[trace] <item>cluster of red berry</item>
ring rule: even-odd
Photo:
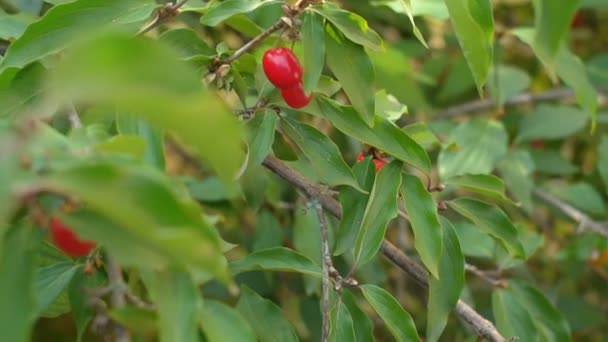
[[[376,172],[377,173],[384,167],[388,164],[386,160],[382,159],[378,159],[375,157],[374,156],[372,160],[375,166]],[[365,156],[365,154],[363,153],[358,154],[357,163],[359,163],[364,160]]]
[[[303,107],[309,104],[312,98],[312,94],[306,96],[303,86],[302,81],[303,70],[297,58],[291,50],[284,48],[277,48],[266,51],[263,57],[263,69],[266,76],[273,85],[281,90],[282,97],[289,106],[296,109]]]

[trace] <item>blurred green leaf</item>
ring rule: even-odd
[[[257,113],[252,120],[247,123],[249,158],[250,165],[259,165],[268,155],[271,151],[274,139],[276,123],[278,119],[277,115],[272,110],[267,110],[262,113]]]
[[[380,116],[385,118],[390,121],[395,121],[408,111],[407,106],[401,103],[392,95],[387,93],[385,89],[383,89],[376,92],[375,97],[375,113]]]
[[[486,81],[493,59],[494,22],[493,18],[491,1],[487,0],[474,1],[462,0],[445,0],[456,35],[475,80],[479,94],[482,95],[482,88]]]
[[[437,212],[437,206],[431,195],[418,177],[404,173],[402,176],[402,181],[400,190],[405,203],[405,207],[408,214],[411,227],[414,233],[415,241],[415,248],[425,266],[433,277],[440,279],[439,267],[442,250],[442,231]]]
[[[539,340],[539,334],[527,309],[520,304],[511,291],[498,288],[493,291],[492,296],[492,305],[493,313],[496,319],[496,324],[499,331],[506,337],[516,337],[522,340],[534,342]]]
[[[243,259],[235,261],[230,264],[231,271],[235,274],[253,270],[262,270],[285,271],[296,272],[318,276],[322,276],[322,269],[313,261],[307,257],[293,250],[283,247],[275,247],[256,251],[250,254]]]
[[[0,84],[0,101],[4,104],[0,109],[0,118],[5,117],[15,117],[25,111],[28,107],[34,105],[44,93],[43,85],[43,79],[46,75],[46,70],[40,63],[33,63],[20,70],[11,69],[6,71],[2,76],[13,74],[9,81],[7,79],[5,85]]]
[[[339,33],[334,30],[332,26],[326,26],[325,40],[327,64],[333,73],[341,84],[344,91],[358,114],[368,126],[373,126],[375,110],[374,83],[375,76],[373,66],[370,59],[365,50],[362,46],[357,45],[346,39]],[[357,73],[352,71],[357,69]]]
[[[599,88],[608,88],[608,72],[606,71],[608,68],[608,54],[602,54],[594,56],[585,62],[586,69],[592,84]]]
[[[297,342],[298,338],[293,328],[279,307],[271,301],[264,298],[246,286],[241,286],[241,295],[237,304],[237,310],[243,315],[255,332],[258,340],[262,342],[282,341],[287,342]]]
[[[343,209],[343,215],[336,238],[336,243],[334,251],[334,255],[340,255],[354,247],[370,195],[362,193],[354,188],[347,188],[340,191],[339,199]],[[370,157],[368,157],[361,162],[356,164],[352,168],[353,172],[358,182],[365,191],[371,192],[374,183],[375,175],[375,168]]]
[[[157,312],[135,307],[124,307],[119,309],[113,309],[108,312],[108,316],[115,322],[137,334],[152,336],[158,331],[159,318]]]
[[[251,19],[245,14],[239,14],[231,17],[225,20],[224,24],[243,34],[243,35],[247,37],[252,38],[262,33],[262,29]]]
[[[379,0],[377,1],[372,1],[372,6],[379,6],[383,5],[391,8],[394,12],[405,14],[409,19],[412,26],[412,30],[415,36],[420,42],[423,45],[428,48],[428,46],[422,34],[419,29],[416,25],[414,19],[414,15],[419,14],[421,9],[423,12],[427,12],[429,8],[425,8],[424,2],[414,0],[412,3],[411,0]],[[420,11],[415,13],[414,7],[415,3]],[[434,13],[434,10],[430,11]],[[446,18],[447,16],[447,10],[446,12]],[[439,19],[445,19],[444,17]]]
[[[302,208],[294,212],[293,241],[295,249],[303,255],[311,260],[317,265],[322,265],[321,248],[321,235],[318,217],[316,210]],[[304,287],[307,295],[311,295],[315,293],[319,292],[322,279],[316,276],[303,275],[304,279]]]
[[[140,22],[148,18],[157,5],[151,0],[80,0],[70,3],[54,7],[47,12],[42,19],[28,26],[24,33],[14,42],[10,45],[0,65],[0,73],[10,67],[22,67],[36,60],[59,51],[73,44],[88,34],[116,28],[130,24]],[[135,25],[131,27],[128,31],[134,32]]]
[[[554,195],[560,199],[589,214],[602,217],[605,217],[607,213],[606,206],[601,196],[593,186],[585,182],[566,183],[562,181],[551,181],[544,184],[545,187]]]
[[[341,105],[333,100],[317,97],[314,103],[306,108],[313,114],[319,115],[326,118],[339,130],[345,134],[354,138],[362,142],[373,146],[393,156],[398,159],[415,167],[427,175],[430,171],[430,162],[424,149],[413,140],[401,129],[389,121],[376,116],[374,127],[370,127],[360,118],[352,107]]]
[[[598,148],[598,157],[597,168],[600,175],[603,181],[605,188],[605,193],[608,194],[608,135],[603,135],[601,139],[600,143],[597,148]]]
[[[2,339],[9,341],[22,342],[30,341],[31,334],[38,311],[38,306],[35,289],[35,255],[32,249],[35,239],[33,228],[24,224],[12,227],[1,242],[0,255],[0,304],[0,331],[2,331]]]
[[[429,128],[426,123],[419,122],[402,127],[403,131],[417,143],[424,148],[428,149],[435,145],[439,145],[441,144],[436,135]]]
[[[207,202],[214,202],[238,198],[239,194],[240,194],[238,190],[233,188],[227,188],[224,182],[216,177],[209,177],[199,181],[195,180],[184,182],[192,198],[198,201]]]
[[[458,236],[462,251],[465,256],[491,259],[494,255],[496,245],[495,240],[485,233],[479,230],[475,225],[465,222],[459,222],[454,224],[455,226],[455,231]]]
[[[568,176],[579,172],[578,167],[573,164],[562,156],[559,150],[530,150],[529,152],[535,166],[535,171],[549,175],[562,176]]]
[[[488,174],[493,170],[496,164],[507,152],[507,145],[508,137],[502,123],[494,120],[474,119],[460,125],[451,132],[449,139],[449,143],[440,153],[438,157],[439,174],[442,180],[446,180],[452,177],[467,174]]]
[[[302,123],[284,116],[281,119],[281,127],[284,132],[303,152],[306,157],[310,162],[319,179],[324,183],[330,185],[347,185],[357,189],[362,190],[354,177],[353,173],[343,159],[340,150],[330,138],[313,127]]]
[[[505,102],[529,87],[531,82],[530,77],[526,72],[516,67],[505,65],[494,66],[490,71],[489,76],[488,88],[498,105],[503,105]]]
[[[427,341],[438,341],[447,323],[449,314],[454,308],[459,299],[465,284],[464,269],[465,262],[457,236],[453,226],[447,219],[441,217],[440,219],[443,232],[443,249],[439,263],[439,273],[441,277],[438,279],[433,276],[429,276],[429,292],[427,322]]]
[[[284,238],[283,230],[277,219],[267,210],[263,210],[258,214],[253,241],[252,250],[255,251],[281,246]]]
[[[527,141],[539,139],[560,139],[574,134],[580,131],[587,125],[589,117],[586,113],[579,109],[565,106],[545,105],[540,105],[534,110],[524,116],[520,124],[519,130],[518,141]]]
[[[206,300],[199,315],[199,322],[209,342],[256,342],[254,331],[242,315],[235,309],[221,302],[213,300]]]
[[[303,69],[306,71],[303,76],[304,89],[307,94],[316,89],[325,64],[325,57],[324,18],[312,11],[305,12],[301,30],[303,53]]]
[[[183,62],[179,62],[177,56],[169,49],[158,43],[150,40],[111,36],[91,41],[74,50],[57,68],[48,86],[53,90],[54,98],[59,102],[68,99],[88,102],[95,101],[117,106],[144,118],[153,125],[166,129],[180,140],[188,144],[214,168],[222,179],[232,181],[240,167],[245,156],[240,141],[240,128],[233,114],[215,96],[205,95],[197,72]],[[222,148],[216,148],[220,144]]]
[[[151,272],[146,278],[147,280],[146,285],[150,292],[151,297],[158,308],[159,336],[159,342],[173,342],[177,341],[190,342],[199,342],[198,329],[198,315],[202,306],[202,299],[198,288],[189,274],[181,271],[170,270],[166,270],[161,272]]]
[[[401,173],[402,163],[394,161],[389,164],[380,170],[372,188],[357,238],[355,248],[355,265],[362,265],[369,261],[378,251],[382,243],[387,227],[389,221],[397,216],[398,209],[397,204],[397,196],[399,187],[401,183]]]
[[[117,113],[116,118],[116,126],[119,133],[138,136],[142,138],[145,144],[145,149],[143,155],[143,159],[147,164],[155,167],[160,170],[165,170],[164,139],[162,130],[152,126],[137,116],[129,113]]]
[[[532,0],[534,6],[535,22],[535,34],[534,39],[535,51],[538,56],[552,71],[554,67],[554,61],[559,52],[560,48],[564,41],[574,14],[578,8],[580,0],[572,0],[561,5],[555,1],[549,0]]]
[[[338,31],[342,33],[348,40],[360,45],[364,46],[375,51],[379,51],[383,49],[383,42],[379,35],[369,27],[367,21],[362,17],[357,14],[341,9],[331,4],[324,4],[326,5],[312,7],[312,10],[318,13],[324,17],[336,27]],[[329,48],[327,58],[331,57],[331,52]],[[342,43],[351,46],[347,42],[342,41]]]
[[[35,21],[36,17],[26,14],[21,13],[12,15],[4,14],[0,14],[0,39],[7,40],[13,40],[19,38],[30,24]]]
[[[477,174],[468,174],[466,175],[454,177],[447,179],[445,183],[449,185],[453,185],[482,195],[498,201],[510,203],[510,199],[505,196],[505,184],[503,180],[493,175]]]
[[[448,206],[471,221],[481,230],[501,241],[510,254],[517,257],[525,257],[525,252],[521,243],[518,239],[517,233],[517,229],[505,214],[500,208],[477,200],[466,198],[459,198],[448,202]]]
[[[524,150],[513,150],[508,153],[506,157],[501,160],[498,164],[498,169],[510,192],[516,200],[520,202],[524,209],[530,211],[533,209],[532,194],[534,183],[532,176],[535,169],[535,163],[531,158],[529,152]]]
[[[387,291],[375,285],[369,284],[365,284],[360,287],[365,297],[376,312],[384,322],[387,327],[396,340],[400,342],[411,341],[420,341],[413,321],[410,315],[404,310],[396,299]]]
[[[227,0],[225,1],[213,3],[210,7],[200,19],[201,24],[208,26],[215,26],[235,15],[250,12],[262,6],[278,2],[275,0]]]
[[[159,40],[175,49],[180,58],[188,60],[198,56],[204,56],[211,57],[216,55],[216,51],[205,43],[197,34],[195,31],[187,29],[176,29],[174,30],[169,30],[164,32],[159,36]]]
[[[354,341],[356,340],[353,320],[349,311],[345,304],[339,299],[331,308],[329,315],[330,315],[330,333],[328,341],[338,342],[347,341]]]
[[[352,342],[362,342],[373,341],[373,326],[371,321],[364,311],[360,308],[356,297],[349,290],[345,290],[342,294],[342,298],[343,302],[346,306],[350,314],[354,324],[353,325],[356,339]]]
[[[105,274],[101,272],[96,272],[92,275],[85,275],[82,265],[72,278],[72,280],[69,285],[68,292],[69,302],[71,307],[72,315],[76,327],[77,335],[77,341],[80,342],[86,330],[89,323],[95,314],[95,309],[88,304],[89,299],[85,294],[85,289],[95,288],[99,288],[103,286],[106,280]]]
[[[601,309],[592,301],[576,297],[563,297],[558,299],[557,306],[558,310],[563,314],[568,321],[573,332],[581,332],[587,329],[602,327],[606,322],[606,317]]]
[[[69,304],[62,309],[54,310],[56,312],[45,312],[58,297],[63,294],[67,297],[67,287],[75,273],[79,268],[79,266],[70,261],[66,261],[53,264],[39,268],[36,275],[36,292],[38,304],[38,313],[44,313],[48,317],[55,317],[70,311]]]

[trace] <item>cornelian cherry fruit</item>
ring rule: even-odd
[[[53,218],[50,223],[50,228],[51,238],[54,244],[66,254],[75,258],[87,256],[92,251],[95,246],[95,242],[80,240],[78,237],[69,227],[64,224],[57,218]]]
[[[286,48],[274,48],[265,52],[262,63],[264,72],[269,81],[276,87],[282,89],[291,87],[301,83],[303,74],[302,67],[298,59],[292,51]]]
[[[306,96],[302,83],[300,82],[294,86],[287,88],[281,89],[281,95],[285,102],[291,107],[295,109],[301,108],[309,104],[312,98],[312,94]]]
[[[382,159],[374,159],[376,158],[372,159],[372,160],[375,166],[376,172],[377,173],[384,167],[388,164],[387,161],[386,161]],[[359,163],[364,160],[365,156],[363,153],[360,153],[357,158],[357,163]]]

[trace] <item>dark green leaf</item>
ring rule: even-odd
[[[73,277],[68,289],[68,295],[74,321],[76,326],[77,336],[77,341],[80,342],[86,330],[89,323],[95,314],[94,308],[90,305],[88,297],[85,292],[86,289],[103,287],[106,280],[105,275],[101,272],[96,272],[92,275],[86,275],[81,267]]]
[[[605,188],[605,193],[608,193],[608,135],[603,135],[600,142],[598,146],[598,153],[597,151],[598,157],[597,168],[600,175],[603,181]]]
[[[548,140],[565,138],[582,130],[588,123],[589,117],[586,113],[579,109],[565,106],[545,105],[540,105],[533,111],[526,114],[520,124],[519,133],[517,141],[527,141],[541,139],[548,139]]]
[[[557,150],[530,150],[529,152],[535,166],[535,171],[549,175],[564,176],[571,175],[579,171],[577,167],[568,160],[562,156],[561,152]]]
[[[206,300],[201,310],[199,322],[209,342],[256,342],[254,331],[242,315],[235,309],[221,302],[213,300]]]
[[[578,8],[580,0],[572,0],[562,4],[551,0],[533,0],[535,16],[535,35],[534,39],[535,51],[538,57],[551,68],[555,67],[553,63],[560,50],[560,48],[564,41],[574,14]]]
[[[516,337],[523,341],[539,341],[539,335],[531,317],[526,308],[520,304],[511,291],[500,289],[496,289],[492,294],[492,308],[498,330],[507,338]]]
[[[31,332],[33,328],[38,310],[38,305],[36,301],[35,284],[35,255],[32,250],[34,236],[32,227],[26,226],[16,226],[9,231],[1,243],[0,253],[0,304],[0,328],[2,339],[7,341],[22,342],[30,341]]]
[[[332,5],[325,5],[323,6],[314,7],[313,10],[320,14],[330,22],[349,40],[357,44],[362,45],[376,51],[383,50],[383,42],[379,35],[369,27],[367,21],[362,17],[354,13],[343,10]]]
[[[513,150],[508,153],[507,156],[498,163],[497,167],[509,190],[516,200],[519,201],[524,209],[531,211],[533,206],[532,199],[532,192],[534,185],[532,175],[535,170],[535,163],[531,158],[529,152],[524,150]]]
[[[517,229],[505,214],[500,208],[477,200],[466,198],[460,198],[448,202],[448,205],[454,210],[474,223],[480,229],[490,235],[501,241],[510,254],[517,257],[524,257],[525,253],[522,245],[517,236]]]
[[[36,279],[36,291],[39,308],[38,309],[39,313],[45,312],[49,307],[67,288],[67,287],[75,273],[79,268],[79,266],[70,261],[66,261],[49,265],[41,268],[37,270]],[[69,303],[68,307],[52,316],[57,316],[69,311]]]
[[[453,177],[446,180],[446,184],[448,184],[463,188],[470,191],[474,192],[499,201],[510,202],[510,199],[507,198],[505,194],[505,185],[503,180],[493,175],[473,174],[468,174],[461,176]]]
[[[54,7],[48,11],[42,19],[28,26],[24,33],[14,42],[10,45],[0,66],[0,73],[10,67],[22,67],[32,62],[48,55],[59,51],[73,44],[80,39],[91,33],[118,27],[128,24],[145,20],[152,12],[156,6],[155,2],[151,0],[80,0],[67,4]]]
[[[388,223],[392,219],[397,216],[397,196],[399,187],[401,183],[401,172],[402,164],[397,161],[393,161],[382,169],[375,180],[365,211],[357,238],[355,248],[355,264],[362,265],[369,261],[378,251],[384,238]]]
[[[230,263],[231,271],[236,274],[252,270],[261,270],[286,271],[302,273],[318,276],[322,276],[322,269],[314,261],[295,251],[284,247],[275,247],[254,252],[250,254],[243,259]]]
[[[508,136],[501,122],[492,120],[478,119],[473,119],[460,125],[451,132],[448,145],[441,151],[438,158],[439,172],[442,180],[446,180],[452,177],[467,174],[485,174],[489,173],[494,169],[495,165],[507,152],[507,146]]]
[[[399,342],[414,341],[420,341],[413,321],[410,315],[404,310],[396,299],[387,291],[375,285],[367,284],[360,287],[365,297],[376,312],[384,322],[391,333]]]
[[[200,292],[190,275],[185,272],[170,270],[159,272],[152,272],[144,279],[148,280],[146,284],[151,296],[158,308],[159,330],[159,342],[173,342],[177,341],[190,342],[198,342],[198,314],[201,310],[202,300],[200,296]]]
[[[327,26],[325,36],[326,56],[328,66],[341,84],[344,91],[358,114],[369,127],[374,125],[375,104],[374,89],[374,81],[375,77],[372,63],[364,48],[346,39],[334,30],[331,26]]]
[[[303,69],[305,70],[303,82],[305,93],[309,93],[317,89],[317,85],[320,79],[325,63],[325,59],[324,22],[323,18],[314,12],[310,11],[305,13],[301,30],[303,53]]]
[[[343,302],[346,306],[352,318],[354,327],[356,340],[352,342],[362,342],[373,341],[373,325],[371,321],[364,311],[360,308],[357,302],[357,298],[348,290],[345,290],[342,294],[342,298]]]
[[[345,304],[340,300],[334,303],[332,308],[330,312],[330,334],[328,340],[333,342],[352,341],[356,341],[355,333],[354,329],[353,320]]]
[[[215,2],[200,19],[201,24],[208,26],[215,26],[227,19],[235,15],[250,12],[262,6],[278,2],[275,0],[228,0],[220,2]]]
[[[295,331],[278,306],[271,301],[266,299],[244,285],[241,289],[241,295],[237,305],[237,310],[243,315],[255,332],[258,340],[261,342],[297,342],[298,340]]]
[[[413,140],[402,130],[388,120],[376,117],[374,126],[370,127],[360,118],[352,107],[348,106],[343,106],[335,101],[325,98],[317,97],[312,106],[307,107],[311,113],[327,118],[336,128],[345,134],[365,143],[375,147],[393,156],[398,159],[415,167],[426,174],[430,173],[430,162],[428,156],[422,147]]]
[[[434,278],[440,278],[439,267],[440,259],[442,251],[442,231],[437,212],[437,206],[431,195],[418,177],[407,174],[402,175],[401,192],[405,202],[405,206],[409,217],[410,224],[414,233],[415,241],[415,248],[425,266]]]
[[[281,119],[282,124],[281,128],[292,141],[299,147],[310,162],[318,177],[324,183],[330,185],[347,185],[362,190],[355,179],[351,170],[343,159],[340,150],[330,138],[313,127],[308,125],[302,124],[295,120],[283,116]]]
[[[479,93],[482,94],[482,88],[486,81],[493,59],[493,48],[494,26],[491,1],[487,0],[474,1],[462,0],[445,0],[450,16],[452,23],[465,57],[472,72]]]
[[[343,210],[343,214],[339,229],[336,238],[336,243],[334,251],[334,255],[340,255],[352,248],[353,248],[359,231],[369,196],[353,188],[347,188],[339,192],[339,197]],[[354,165],[352,169],[355,176],[358,182],[365,191],[371,192],[374,183],[375,175],[375,168],[372,162],[371,158],[366,158],[361,162]]]
[[[464,269],[465,260],[461,250],[459,241],[454,228],[447,219],[441,217],[441,223],[443,230],[443,250],[439,264],[439,273],[442,277],[438,279],[429,275],[429,292],[427,322],[427,341],[437,341],[441,335],[447,323],[449,313],[452,311],[459,299],[465,284]]]
[[[268,110],[261,113],[257,113],[253,119],[247,123],[248,135],[248,141],[249,161],[250,165],[259,165],[268,155],[271,151],[274,140],[276,123],[277,121],[277,116],[272,110]]]
[[[152,336],[157,333],[159,321],[158,314],[155,312],[135,307],[125,307],[118,309],[113,309],[108,312],[108,316],[115,322],[137,334]]]
[[[263,210],[258,214],[255,229],[255,233],[253,239],[252,250],[255,251],[281,246],[284,238],[283,233],[283,229],[277,219],[267,210]]]

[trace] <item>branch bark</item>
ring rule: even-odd
[[[106,269],[108,276],[110,290],[111,288],[110,300],[112,308],[117,309],[123,308],[126,304],[125,293],[125,286],[120,265],[118,263],[112,256],[106,255]],[[129,333],[125,328],[119,325],[114,322],[115,342],[130,342],[131,340]]]
[[[307,197],[312,200],[316,200],[330,213],[340,220],[342,216],[341,208],[339,202],[329,195],[327,191],[317,184],[312,182],[296,171],[292,169],[275,157],[269,156],[264,160],[263,165],[270,170],[294,186]],[[390,261],[415,280],[418,284],[424,288],[428,288],[428,272],[414,260],[402,252],[388,240],[384,240],[381,247],[382,254]],[[482,337],[492,342],[503,342],[507,340],[498,332],[492,323],[479,314],[467,304],[460,300],[453,312],[472,327],[478,336]]]
[[[330,275],[329,273],[330,267],[333,268],[329,248],[327,223],[324,214],[322,205],[315,201],[314,206],[318,217],[321,234],[321,245],[323,270],[322,291],[322,336],[321,341],[324,342],[328,341],[330,329],[330,320],[329,316],[330,306]]]

